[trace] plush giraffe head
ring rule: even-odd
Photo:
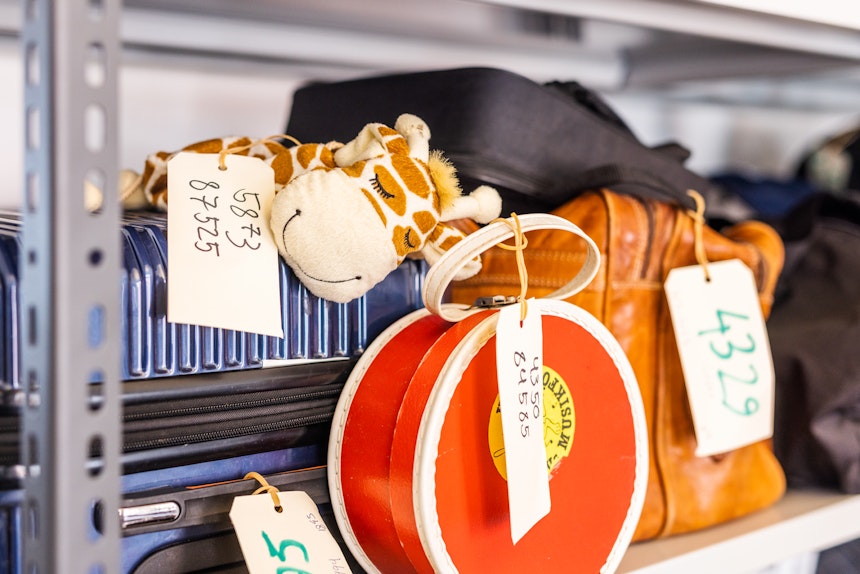
[[[462,195],[453,166],[440,154],[429,150],[430,131],[424,122],[412,114],[402,114],[392,128],[376,123],[366,125],[355,139],[343,145],[335,142],[304,144],[289,148],[273,141],[253,142],[247,138],[220,138],[188,145],[182,152],[215,153],[236,148],[240,154],[255,156],[274,168],[276,193],[271,210],[270,228],[281,256],[311,293],[334,302],[346,302],[361,296],[395,269],[406,257],[425,258],[431,265],[464,234],[444,222],[469,217],[482,224],[500,215],[501,200],[496,190],[483,185],[468,195]],[[167,210],[167,163],[176,153],[160,152],[149,156],[135,192],[156,208]],[[480,258],[467,263],[455,279],[466,279],[480,270]]]
[[[439,154],[429,152],[430,132],[425,123],[414,115],[404,114],[399,117],[393,129],[381,124],[368,124],[354,139],[333,152],[333,165],[310,162],[295,166],[290,180],[276,196],[272,206],[271,227],[281,255],[311,292],[329,300],[343,302],[360,296],[389,274],[407,257],[423,257],[431,264],[447,249],[462,238],[462,233],[443,223],[454,218],[470,217],[484,223],[500,215],[501,203],[497,191],[483,185],[468,196],[462,196],[452,166]],[[460,278],[471,276],[480,269],[480,260],[475,260],[465,267]],[[292,154],[298,158],[301,146]]]

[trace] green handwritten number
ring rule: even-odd
[[[760,379],[753,363],[747,363],[750,373],[748,377],[742,377],[722,369],[717,371],[722,393],[722,404],[731,411],[742,416],[751,416],[759,410],[759,402],[753,397],[747,397],[744,401],[742,409],[729,402],[729,384],[753,385]],[[712,353],[721,360],[731,360],[736,353],[747,354],[753,353],[757,348],[755,340],[749,332],[742,332],[746,339],[746,344],[738,344],[736,339],[731,340],[727,338],[723,340],[724,348],[718,348],[713,340],[708,344]],[[716,313],[718,326],[713,328],[699,331],[698,336],[713,335],[726,336],[733,326],[726,319],[732,319],[744,321],[749,319],[748,315],[718,309]]]
[[[750,385],[755,384],[759,378],[758,374],[754,366],[750,364],[749,367],[751,374],[749,378],[741,378],[721,370],[718,371],[718,376],[722,389],[723,399],[722,404],[731,411],[742,416],[750,416],[756,413],[759,409],[759,402],[753,397],[748,397],[744,402],[743,409],[739,409],[728,402],[728,391],[726,387],[727,380],[733,382],[741,384]]]
[[[756,413],[759,408],[759,402],[753,397],[748,397],[744,402],[744,409],[740,410],[729,403],[725,395],[722,404],[725,406],[731,411],[742,416],[750,416]]]
[[[276,557],[282,562],[286,562],[286,552],[289,548],[294,547],[298,548],[301,552],[306,563],[309,563],[309,554],[304,544],[295,540],[290,539],[282,540],[278,548],[275,547],[268,535],[265,531],[261,531],[262,536],[266,543],[271,557]],[[312,574],[305,570],[289,566],[281,566],[276,570],[277,574],[285,574],[289,573],[298,574]]]
[[[727,379],[731,381],[748,385],[754,384],[760,379],[754,365],[748,363],[749,370],[751,374],[748,378],[742,378],[726,372],[722,370],[718,370],[718,376],[720,380],[721,384],[725,385]]]
[[[718,332],[722,334],[726,333],[732,326],[726,324],[723,317],[731,317],[744,320],[748,320],[749,316],[718,309],[716,312],[719,325],[718,327],[711,329],[699,331],[698,335],[704,335]]]
[[[712,341],[709,346],[712,352],[720,358],[723,359],[729,359],[733,355],[735,351],[743,353],[751,353],[755,351],[756,347],[755,341],[749,333],[745,333],[746,337],[749,344],[746,346],[738,346],[732,341],[726,341],[726,350],[723,352],[718,351],[715,347]]]

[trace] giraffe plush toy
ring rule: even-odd
[[[226,149],[252,146],[238,153],[257,157],[271,165],[275,173],[276,194],[271,211],[270,228],[282,258],[313,294],[335,302],[346,302],[361,296],[395,269],[407,257],[424,257],[431,265],[464,234],[445,222],[466,217],[485,224],[500,215],[501,200],[496,190],[484,185],[463,196],[453,167],[441,154],[429,150],[430,129],[419,117],[403,113],[392,128],[376,123],[366,125],[354,140],[346,143],[304,144],[288,148],[272,140],[253,144],[248,138],[223,138],[196,143],[181,150],[187,152],[218,153]],[[148,157],[138,188],[150,205],[166,210],[168,201],[167,163],[174,154],[163,152]],[[474,259],[454,279],[466,279],[480,270],[480,258]]]

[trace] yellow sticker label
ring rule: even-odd
[[[562,377],[551,368],[544,365],[542,370],[544,418],[544,439],[547,457],[547,472],[551,474],[570,453],[575,431],[575,410],[573,400],[568,386]],[[488,428],[489,449],[494,463],[500,475],[507,481],[505,452],[502,428],[502,421],[499,397],[497,396],[491,411]]]

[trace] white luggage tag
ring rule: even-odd
[[[278,251],[269,227],[270,212],[275,190],[273,169],[260,159],[231,153],[203,154],[182,152],[168,162],[169,209],[168,214],[168,320],[175,323],[192,324],[283,337],[278,270]]]
[[[321,517],[318,508],[308,494],[302,491],[279,491],[257,473],[249,473],[245,478],[255,478],[264,485],[252,494],[235,498],[229,515],[237,535],[244,558],[250,574],[269,574],[277,572],[300,574],[351,574],[351,570],[339,546]],[[271,497],[257,495],[265,490]]]
[[[708,263],[701,247],[700,232],[697,232],[697,256],[701,264],[672,270],[667,277],[665,288],[686,385],[697,441],[696,456],[707,456],[727,452],[772,436],[774,404],[774,375],[771,351],[753,274],[743,262],[738,259]]]
[[[540,304],[533,299],[524,301],[527,279],[522,251],[526,245],[518,218],[513,214],[516,245],[512,247],[504,244],[499,247],[516,250],[522,288],[518,304],[500,308],[496,330],[496,350],[497,376],[506,467],[512,541],[515,545],[536,523],[551,512],[551,504],[544,438],[543,371],[543,343]]]

